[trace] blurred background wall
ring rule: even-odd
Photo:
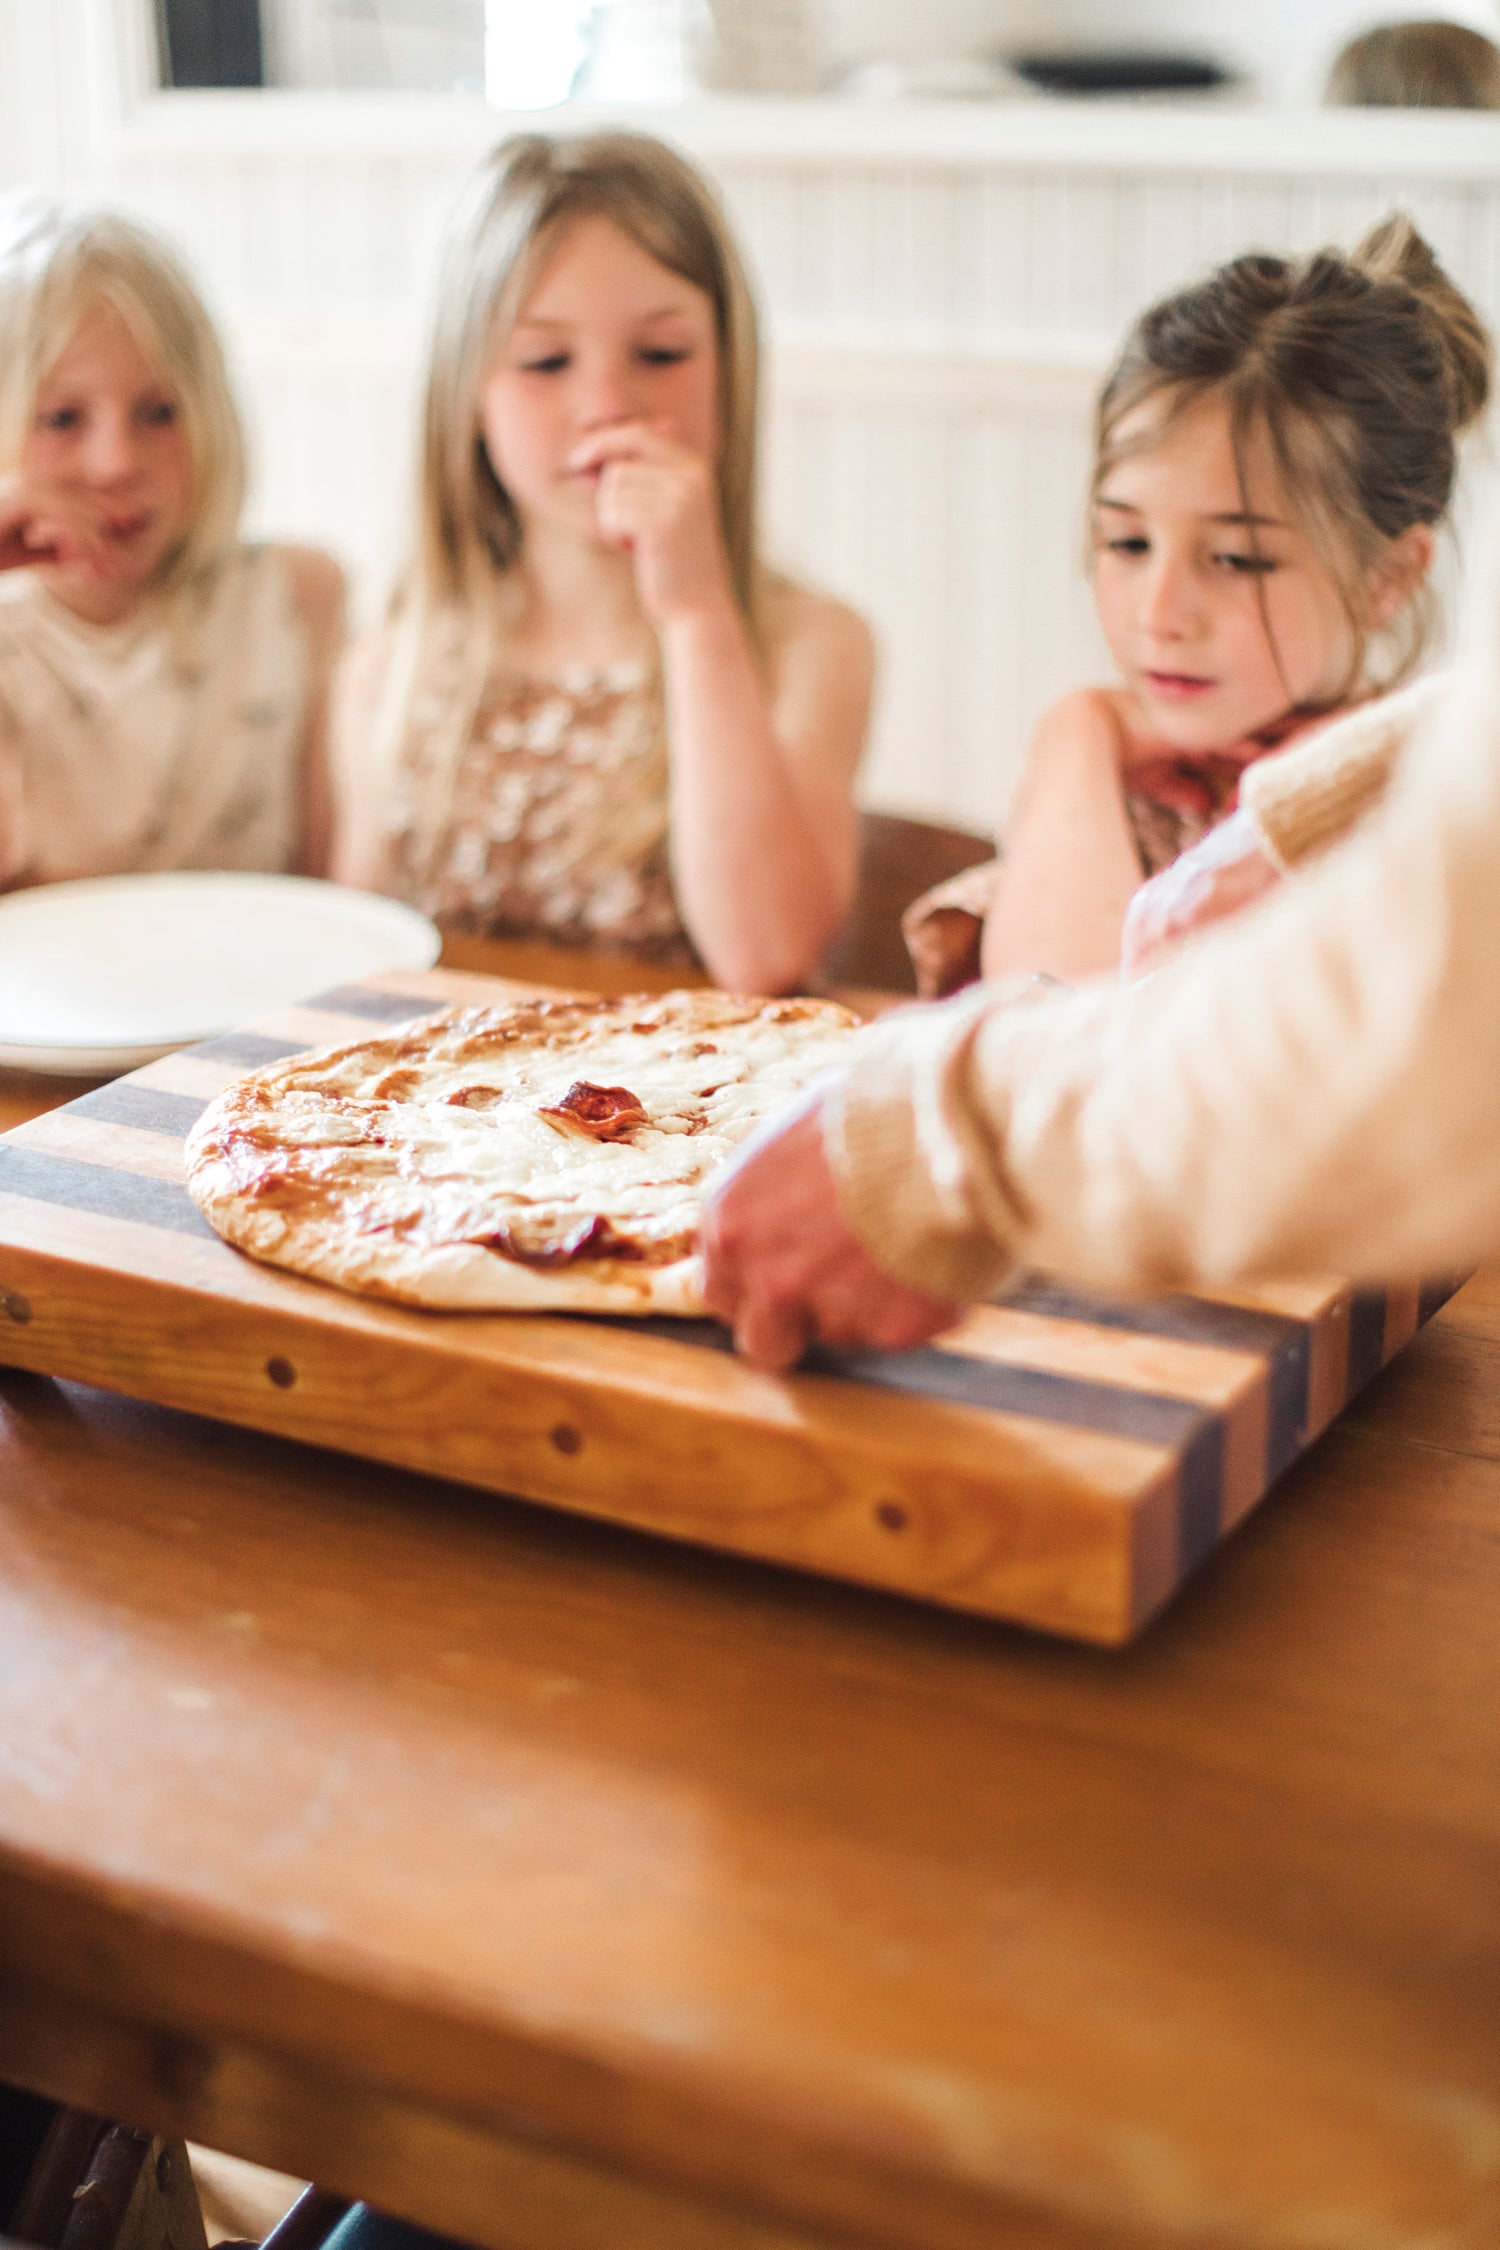
[[[1481,116],[1316,111],[1296,98],[1336,34],[1371,11],[1302,0],[1295,37],[1280,0],[1245,10],[1167,3],[1151,37],[1226,53],[1247,75],[1225,94],[1189,103],[1056,101],[1033,94],[987,101],[718,98],[627,111],[633,122],[676,138],[719,179],[759,280],[769,339],[766,511],[778,555],[866,608],[882,634],[884,679],[868,801],[987,827],[998,815],[1036,713],[1102,664],[1081,569],[1091,395],[1126,322],[1150,298],[1239,249],[1346,241],[1396,203],[1409,208],[1492,319],[1500,318],[1500,119]],[[416,379],[437,230],[464,171],[502,131],[593,114],[502,112],[483,99],[483,12],[464,0],[378,1],[269,1],[262,14],[268,72],[366,76],[364,91],[162,92],[151,0],[0,0],[0,168],[6,178],[106,192],[160,225],[187,251],[228,329],[255,438],[254,522],[328,543],[349,563],[366,616],[380,603],[399,557]],[[936,58],[962,40],[983,52],[1002,17],[1044,19],[1049,38],[1104,16],[1119,39],[1132,7],[976,0],[821,0],[819,70]],[[368,39],[334,52],[339,29],[411,34],[379,49],[387,75],[405,68],[417,90],[380,85]]]

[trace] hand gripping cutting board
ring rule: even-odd
[[[360,1299],[253,1264],[216,1239],[182,1186],[182,1141],[206,1101],[243,1070],[299,1050],[395,1026],[456,1000],[505,1000],[526,988],[434,971],[342,989],[150,1066],[0,1137],[0,1362],[604,1518],[1105,1644],[1130,1638],[1456,1285],[1353,1292],[1334,1279],[1128,1303],[1037,1285],[977,1311],[938,1345],[899,1355],[824,1356],[789,1380],[762,1375],[736,1360],[711,1322],[425,1314]]]

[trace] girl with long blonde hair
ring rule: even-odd
[[[23,196],[0,203],[0,888],[86,875],[187,867],[322,872],[329,818],[324,741],[327,690],[342,631],[342,575],[329,557],[315,550],[244,543],[238,530],[245,480],[243,439],[220,344],[191,279],[151,231],[110,212]]]
[[[609,133],[567,140],[527,134],[500,145],[474,182],[453,231],[441,279],[422,423],[419,514],[410,565],[389,621],[351,658],[339,704],[337,873],[408,897],[451,927],[700,960],[726,986],[775,992],[805,981],[849,906],[856,862],[853,783],[866,729],[872,668],[869,632],[851,610],[765,569],[755,532],[757,340],[753,305],[733,240],[712,193],[686,160],[644,135]]]

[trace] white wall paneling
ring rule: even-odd
[[[765,512],[778,553],[860,603],[878,623],[884,654],[881,707],[868,791],[875,802],[983,823],[993,820],[1036,714],[1050,698],[1100,669],[1079,554],[1091,394],[1127,320],[1149,298],[1235,250],[1345,240],[1397,202],[1411,209],[1492,318],[1500,313],[1500,140],[1490,119],[1022,105],[866,108],[829,102],[719,101],[630,117],[681,142],[718,176],[760,281],[770,338]],[[133,0],[0,0],[0,126],[30,106],[4,90],[18,24],[33,85],[58,84],[70,65],[37,31],[37,15],[108,30],[123,88],[113,113],[95,91],[58,138],[33,127],[25,161],[39,176],[100,184],[176,238],[199,270],[232,338],[255,432],[257,523],[330,543],[355,569],[368,615],[398,555],[431,257],[443,211],[475,157],[507,128],[584,122],[585,112],[509,117],[465,97],[133,94],[122,46]]]
[[[148,8],[141,0],[0,0],[0,188],[26,183],[50,189],[104,184],[111,178],[122,121],[154,83],[154,52]]]

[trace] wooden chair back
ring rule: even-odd
[[[974,832],[866,810],[861,816],[860,857],[855,901],[849,917],[822,964],[821,980],[831,986],[852,986],[915,994],[917,984],[901,933],[901,915],[923,892],[994,856],[994,841]]]

